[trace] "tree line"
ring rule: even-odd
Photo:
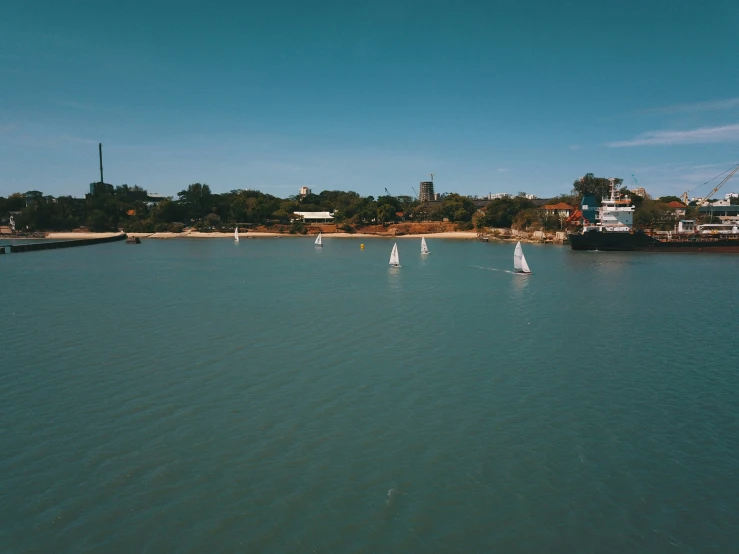
[[[176,197],[153,199],[142,187],[123,185],[114,187],[110,185],[95,186],[93,192],[81,199],[68,196],[52,197],[37,190],[0,197],[0,223],[5,225],[12,213],[17,231],[61,231],[84,227],[94,231],[111,231],[122,229],[128,232],[178,232],[187,227],[203,230],[231,229],[237,225],[258,226],[289,226],[293,232],[306,232],[295,212],[327,211],[333,213],[335,223],[349,231],[369,225],[393,223],[400,221],[446,221],[454,223],[461,230],[486,227],[555,230],[564,228],[563,218],[546,214],[522,193],[517,196],[494,199],[481,209],[470,198],[454,193],[443,194],[439,202],[422,202],[411,196],[362,196],[352,191],[326,190],[319,193],[281,198],[254,190],[234,190],[223,193],[214,193],[207,184],[194,183],[179,192]],[[643,198],[630,193],[636,207],[635,223],[642,226],[665,227],[674,225],[675,213],[666,204],[676,197],[664,197],[657,200]],[[582,196],[592,196],[597,200],[609,194],[609,179],[588,175],[574,182],[571,193],[552,198],[549,203],[563,202],[578,207]]]
[[[176,197],[151,198],[146,190],[137,186],[95,186],[94,191],[83,198],[67,196],[53,197],[38,191],[11,194],[7,197],[0,197],[0,223],[7,224],[11,214],[17,230],[30,231],[61,231],[84,227],[94,231],[110,231],[122,229],[128,232],[178,232],[187,227],[205,230],[219,230],[241,225],[293,225],[299,229],[301,224],[294,213],[324,211],[333,213],[335,223],[344,226],[360,226],[407,221],[448,221],[471,225],[472,218],[477,209],[470,199],[454,193],[444,194],[442,200],[430,206],[410,196],[362,196],[352,191],[323,191],[318,194],[281,198],[254,190],[234,190],[224,193],[214,193],[207,184],[194,183],[178,193]]]

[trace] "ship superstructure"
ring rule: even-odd
[[[596,220],[594,224],[588,225],[583,225],[582,231],[583,233],[591,231],[602,232],[631,232],[633,227],[633,216],[635,209],[631,202],[630,197],[621,195],[616,186],[616,179],[610,178],[610,196],[602,199],[601,205],[596,211]],[[583,211],[590,209],[586,204],[582,208]]]

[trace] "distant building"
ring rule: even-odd
[[[726,194],[725,195],[725,199],[728,200],[739,198],[739,193],[731,192]]]
[[[711,204],[706,204],[698,209],[699,213],[721,218],[735,218],[739,217],[739,205],[733,205],[715,206]]]
[[[492,200],[504,198],[509,198],[514,196],[508,193],[489,193],[485,198],[489,200]],[[534,200],[538,198],[536,195],[530,194],[520,194],[516,196],[525,198],[530,200]]]
[[[334,217],[331,212],[300,212],[296,211],[295,215],[299,217],[297,218],[308,224],[327,223],[333,223]]]
[[[436,199],[434,192],[434,185],[433,181],[428,181],[424,182],[420,182],[420,188],[419,201],[424,202],[432,201]]]
[[[105,194],[109,194],[113,193],[114,189],[113,185],[102,182],[95,182],[90,184],[90,194],[92,195]]]
[[[147,193],[147,200],[146,205],[150,208],[167,199],[168,197],[160,194],[154,193]]]
[[[299,195],[302,197],[304,197],[311,194],[311,189],[308,187],[307,187],[303,186],[305,187],[300,187],[299,191]]]

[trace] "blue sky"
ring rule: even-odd
[[[735,70],[739,47],[739,4],[735,0],[587,2],[583,1],[333,2],[275,0],[268,2],[12,2],[4,6],[0,26],[0,194],[36,189],[55,195],[83,196],[89,183],[98,179],[97,142],[103,142],[106,182],[144,186],[148,191],[174,195],[192,182],[207,182],[216,193],[246,187],[281,196],[296,194],[299,187],[353,190],[365,195],[408,194],[433,172],[437,190],[470,194],[525,191],[544,197],[569,191],[574,180],[585,173],[621,177],[631,185],[631,173],[651,194],[678,194],[694,188],[739,162],[739,71]],[[739,191],[739,181],[725,188]]]

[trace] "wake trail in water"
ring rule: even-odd
[[[471,267],[485,270],[502,272],[512,274],[516,273],[510,270],[506,270],[494,268],[480,266],[476,266],[472,265],[474,266],[469,266]]]

